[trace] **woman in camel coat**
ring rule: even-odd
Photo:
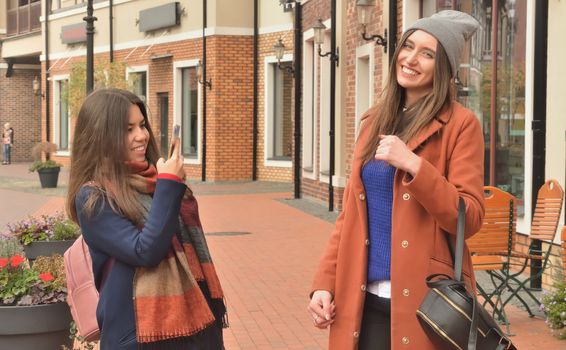
[[[354,151],[352,173],[344,193],[343,208],[323,255],[315,276],[308,310],[316,327],[323,328],[330,326],[330,349],[344,350],[353,349],[435,349],[416,318],[416,311],[427,291],[425,277],[434,273],[453,275],[452,260],[447,240],[455,238],[459,197],[464,199],[466,206],[466,238],[478,231],[483,218],[483,136],[477,117],[451,98],[452,82],[464,42],[475,30],[478,24],[470,16],[456,11],[443,11],[431,17],[419,20],[404,35],[395,53],[388,83],[380,101],[362,117],[361,130]],[[464,263],[464,277],[469,290],[476,288],[469,256],[466,248]],[[445,23],[455,35],[445,38]]]

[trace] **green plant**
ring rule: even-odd
[[[65,217],[62,212],[57,214],[52,216],[48,215],[44,215],[39,218],[32,217],[15,223],[15,224],[7,224],[9,234],[17,238],[21,244],[28,245],[34,242],[39,241],[72,240],[78,238],[80,235],[80,228],[73,222]]]
[[[60,267],[63,263],[63,257],[60,255],[54,255],[50,257],[43,257],[40,267],[30,267],[29,263],[24,256],[18,254],[7,258],[0,258],[0,305],[8,306],[19,305],[32,305],[47,304],[65,301],[67,296],[65,285],[64,274]]]
[[[69,327],[70,333],[69,338],[75,341],[75,345],[77,342],[80,344],[80,348],[76,348],[72,349],[73,350],[93,350],[95,346],[95,342],[87,342],[83,337],[79,335],[76,325],[76,324],[73,320],[70,324],[70,329]],[[63,345],[62,350],[71,350],[67,347]]]
[[[20,243],[18,239],[12,235],[0,234],[0,258],[8,258],[15,255],[23,255],[23,248]]]
[[[110,62],[99,59],[94,63],[94,89],[109,87],[124,89],[131,89],[133,79],[135,79],[135,75],[130,75],[126,80],[126,64],[122,62]],[[77,117],[83,102],[86,97],[86,66],[85,62],[76,62],[71,65],[71,69],[68,84],[64,87],[62,99],[68,102],[70,114],[71,117]]]
[[[546,316],[546,324],[551,328],[554,335],[561,339],[566,339],[566,285],[563,283],[558,283],[553,291],[550,292],[546,291],[543,292],[542,302],[540,307]]]
[[[61,167],[61,164],[50,159],[52,153],[55,153],[57,150],[57,145],[51,142],[40,142],[35,145],[32,149],[32,154],[34,161],[28,170],[31,172],[44,169]]]

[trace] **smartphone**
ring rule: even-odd
[[[175,124],[173,127],[173,130],[171,138],[171,144],[170,148],[169,157],[171,157],[173,153],[175,139],[179,138],[180,134],[180,126],[179,124]]]

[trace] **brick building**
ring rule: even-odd
[[[181,123],[186,169],[191,178],[209,181],[254,180],[296,182],[300,184],[300,195],[329,201],[330,179],[332,183],[332,209],[340,209],[342,193],[351,170],[350,165],[360,117],[379,97],[396,43],[404,29],[417,19],[444,9],[456,9],[470,13],[480,22],[481,28],[466,48],[458,73],[459,81],[458,100],[476,113],[484,131],[486,151],[485,183],[495,185],[515,195],[519,204],[518,230],[526,242],[536,192],[545,179],[556,178],[565,185],[566,174],[564,138],[566,101],[561,95],[561,82],[566,73],[560,60],[565,52],[560,38],[566,27],[561,19],[566,13],[564,0],[376,0],[370,10],[371,19],[366,28],[366,36],[379,35],[388,40],[384,48],[377,39],[364,40],[358,18],[357,0],[306,0],[302,1],[250,0],[183,0],[176,2],[164,0],[94,1],[95,27],[94,44],[95,62],[102,64],[111,60],[126,63],[126,75],[135,77],[132,89],[146,100],[160,147],[167,150],[170,131],[174,123]],[[85,63],[85,0],[54,0],[42,8],[41,25],[26,26],[28,33],[13,31],[8,19],[13,11],[34,11],[46,1],[0,1],[0,9],[7,8],[7,16],[0,11],[0,31],[2,50],[0,85],[2,99],[0,120],[15,119],[16,139],[22,141],[19,130],[30,132],[30,145],[40,138],[52,140],[59,145],[57,160],[68,163],[73,121],[64,92],[73,65]],[[320,20],[326,26],[320,53],[328,53],[335,42],[335,60],[320,56],[314,41],[314,28]],[[273,48],[279,38],[285,47],[280,70]],[[300,88],[300,125],[295,125],[295,87]],[[32,95],[31,84],[36,74],[40,77],[42,98]],[[295,43],[296,12],[300,10],[301,43]],[[207,75],[199,80],[196,68],[200,60]],[[335,94],[330,93],[332,67],[335,71]],[[33,116],[38,114],[41,100],[41,124]],[[295,57],[294,47],[301,47],[300,54]],[[297,65],[301,72],[289,73]],[[335,111],[333,124],[330,119],[331,110]],[[300,161],[294,155],[298,149]]]
[[[4,0],[0,0],[0,124],[2,128],[6,122],[10,122],[14,130],[14,145],[12,149],[11,156],[13,162],[26,161],[31,161],[31,149],[35,143],[41,140],[40,130],[41,114],[41,98],[33,93],[32,86],[33,79],[41,74],[39,56],[41,52],[41,30],[39,21],[40,7],[40,1],[22,1],[16,2]]]

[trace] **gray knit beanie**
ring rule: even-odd
[[[450,10],[445,10],[434,14],[429,17],[419,19],[411,26],[406,30],[417,29],[422,30],[434,36],[444,48],[450,61],[452,77],[456,75],[457,70],[459,66],[459,61],[464,47],[465,41],[471,37],[480,26],[477,20],[468,14],[462,12]]]

